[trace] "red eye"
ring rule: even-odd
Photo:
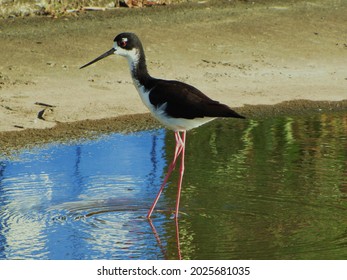
[[[127,43],[127,41],[123,40],[122,41],[118,41],[118,46],[122,47],[122,48],[126,47]]]

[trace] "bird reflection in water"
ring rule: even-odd
[[[148,218],[148,221],[156,240],[161,251],[165,258],[165,259],[169,259],[167,252],[167,251],[162,243],[159,235],[153,223],[152,219]],[[177,256],[178,260],[182,260],[181,250],[180,246],[179,227],[178,219],[174,218],[176,219],[173,219],[175,223],[175,233],[177,252]]]

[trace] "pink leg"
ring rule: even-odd
[[[178,216],[179,210],[180,199],[182,184],[183,177],[184,171],[184,167],[185,151],[185,147],[186,131],[184,131],[183,130],[181,139],[182,145],[181,161],[179,178],[178,187],[177,197],[176,202],[176,206],[175,217],[177,220]]]
[[[175,167],[176,163],[176,161],[183,149],[184,152],[184,143],[182,140],[178,131],[176,131],[175,134],[176,144],[175,149],[174,158],[170,165],[167,173],[162,184],[161,185],[160,189],[151,207],[148,212],[147,217],[149,219],[156,205],[165,186],[167,182],[167,181]],[[184,134],[185,136],[185,131]]]

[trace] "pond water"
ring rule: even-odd
[[[218,120],[187,133],[186,162],[178,223],[170,217],[175,205],[176,194],[177,170],[173,175],[159,202],[151,220],[144,218],[158,190],[173,155],[174,145],[173,132],[162,129],[125,134],[118,133],[101,136],[97,139],[65,144],[53,143],[42,147],[21,151],[12,157],[0,157],[0,259],[244,259],[347,259],[347,113],[333,113],[307,116],[283,117],[259,120]]]

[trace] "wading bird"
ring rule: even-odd
[[[147,214],[149,219],[169,178],[176,165],[177,158],[181,155],[181,159],[175,213],[175,218],[178,218],[181,191],[184,168],[184,159],[185,151],[186,131],[197,127],[218,117],[223,117],[244,118],[226,105],[211,99],[194,87],[188,84],[179,81],[158,79],[150,76],[147,70],[145,55],[141,40],[133,33],[121,33],[115,37],[113,48],[81,67],[80,69],[88,66],[112,54],[116,54],[127,58],[133,82],[139,94],[142,101],[156,119],[160,121],[166,127],[174,131],[176,143],[174,157],[169,167],[163,182],[155,199]]]

